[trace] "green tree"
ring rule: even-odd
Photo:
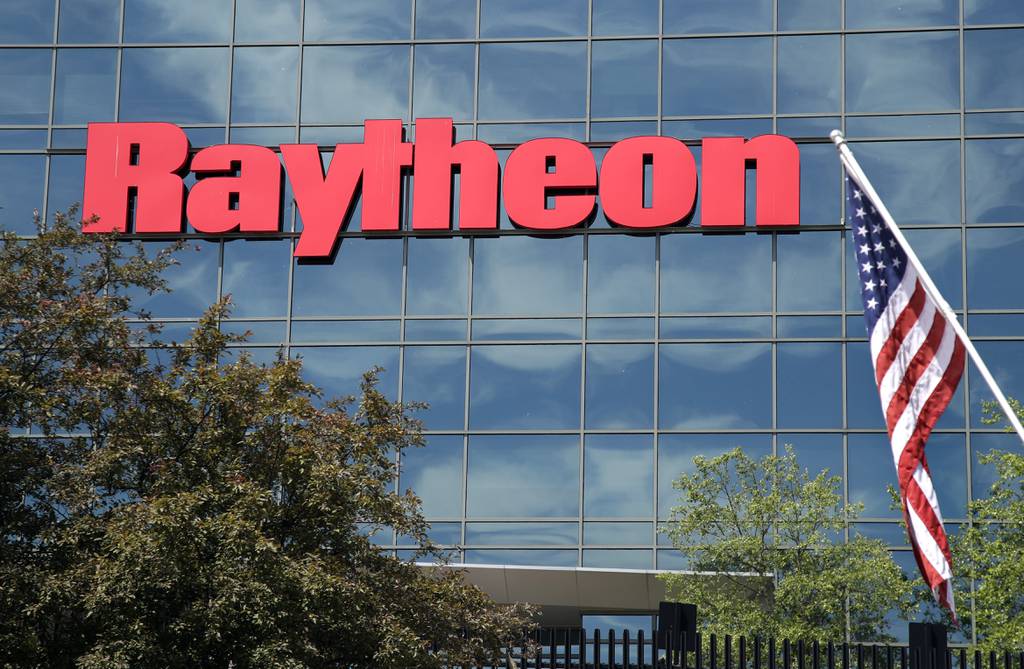
[[[904,617],[913,606],[912,587],[881,542],[856,536],[845,542],[841,539],[847,522],[856,518],[860,508],[843,504],[839,478],[823,472],[812,478],[797,462],[791,448],[783,455],[752,459],[738,448],[714,458],[694,457],[694,471],[680,475],[673,485],[680,495],[667,527],[668,536],[687,561],[689,573],[671,573],[663,576],[671,599],[697,604],[699,626],[707,632],[843,641],[848,633],[856,640],[890,640],[885,617],[893,610]]]
[[[951,540],[955,571],[966,580],[974,580],[974,611],[964,600],[960,614],[967,625],[974,625],[979,647],[986,651],[1024,648],[1024,453],[994,450],[979,456],[980,463],[995,468],[995,480],[984,498],[983,491],[975,490],[975,499],[970,503],[971,525]],[[992,404],[985,407],[987,414],[985,422],[992,425],[1004,423],[1005,419]],[[1024,407],[1017,401],[1011,400],[1012,407],[1019,417],[1024,417]]]
[[[254,364],[218,326],[229,305],[218,303],[200,320],[190,340],[149,355],[139,346],[156,334],[132,328],[126,317],[146,318],[132,307],[133,292],[161,290],[160,273],[175,252],[147,260],[141,250],[106,237],[80,236],[69,217],[58,217],[55,225],[30,241],[4,235],[0,254],[0,287],[6,296],[0,311],[0,415],[10,428],[0,434],[2,550],[0,562],[0,665],[63,667],[423,667],[490,661],[503,645],[520,638],[531,622],[528,609],[497,606],[452,569],[425,570],[379,550],[372,534],[395,531],[421,544],[417,557],[443,562],[443,555],[430,544],[416,495],[396,491],[397,457],[404,449],[421,445],[420,426],[406,406],[387,400],[375,387],[375,371],[365,376],[360,400],[325,398],[301,377],[301,361],[280,359],[271,365]],[[18,433],[32,425],[32,437]]]

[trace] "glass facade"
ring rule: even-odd
[[[453,116],[458,136],[492,142],[502,161],[521,140],[558,135],[589,142],[599,161],[610,142],[632,135],[661,134],[686,140],[698,156],[700,137],[781,133],[796,139],[802,155],[802,225],[799,233],[702,233],[698,213],[688,226],[650,234],[626,234],[598,213],[589,228],[562,235],[525,234],[502,215],[499,234],[364,238],[357,210],[332,265],[296,264],[290,255],[301,220],[287,195],[283,231],[273,239],[197,238],[168,276],[174,293],[149,298],[146,307],[178,338],[217,295],[234,296],[232,329],[253,331],[247,348],[268,361],[280,347],[305,360],[308,376],[331,394],[353,393],[363,370],[381,364],[383,390],[395,399],[426,401],[427,447],[408,454],[401,483],[418,491],[439,541],[460,545],[468,562],[644,568],[680,566],[656,531],[673,503],[672,479],[691,466],[691,457],[741,446],[754,455],[778,451],[790,443],[806,466],[841,474],[846,498],[866,505],[860,530],[907,550],[884,489],[895,481],[870,366],[856,282],[844,241],[840,166],[826,133],[844,127],[861,162],[972,335],[1007,394],[1024,398],[1024,175],[1024,11],[1016,0],[741,0],[564,0],[560,2],[484,0],[7,0],[0,4],[0,226],[29,234],[32,209],[50,214],[80,200],[87,121],[165,121],[184,125],[193,144],[316,142],[328,162],[335,142],[360,141],[365,118],[402,118],[413,136],[416,116]],[[941,473],[942,507],[953,531],[991,479],[977,454],[1015,442],[981,421],[987,390],[972,368],[928,447],[933,470]]]

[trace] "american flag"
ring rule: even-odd
[[[955,618],[950,550],[925,453],[925,444],[934,426],[954,395],[965,366],[965,348],[933,299],[927,293],[907,255],[864,189],[852,178],[847,178],[846,207],[857,266],[872,361],[896,467],[905,521],[917,565],[939,603]]]

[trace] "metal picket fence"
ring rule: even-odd
[[[523,647],[508,649],[504,669],[1024,669],[1024,651],[989,652],[971,651],[965,648],[931,649],[892,645],[864,644],[841,644],[740,637],[677,633],[645,634],[643,629],[634,633],[594,630],[590,633],[580,629],[543,629],[535,632]],[[524,652],[529,645],[533,652]]]

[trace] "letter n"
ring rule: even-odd
[[[744,225],[746,169],[752,164],[756,169],[756,223],[757,227],[776,226],[798,226],[800,218],[800,159],[798,146],[790,139],[779,135],[762,135],[746,141],[738,137],[705,139],[702,143],[702,180],[701,227],[731,227]]]
[[[182,173],[188,157],[189,143],[185,133],[175,125],[164,123],[91,123],[88,128],[83,214],[83,232],[127,232],[130,215],[130,203],[134,200],[135,233],[179,233],[183,227],[184,186]]]

